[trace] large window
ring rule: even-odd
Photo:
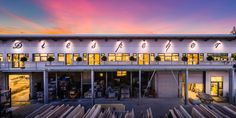
[[[88,53],[88,64],[91,65],[100,65],[100,54],[98,53]]]
[[[117,62],[122,61],[129,61],[129,54],[127,53],[109,53],[108,56],[108,61],[119,61]]]
[[[162,62],[163,61],[179,61],[179,54],[177,53],[159,53],[158,55],[160,56]]]
[[[58,56],[58,62],[65,62],[65,55],[63,53],[59,53]]]
[[[0,62],[4,61],[3,60],[3,54],[0,54]]]
[[[228,53],[208,53],[207,56],[213,56],[215,62],[216,61],[227,61],[228,59]]]
[[[29,54],[27,53],[28,54],[22,53],[11,53],[13,54],[10,53],[8,54],[7,55],[7,60],[8,62],[12,62],[12,66],[13,68],[17,68],[24,67],[24,63],[21,61],[20,61],[22,57],[26,57],[28,62],[29,60]]]
[[[46,62],[48,57],[51,57],[49,56],[54,57],[54,54],[52,53],[36,53],[34,54],[33,55],[33,61],[38,62]]]
[[[75,63],[76,61],[76,59],[81,56],[77,53],[74,53],[73,55],[73,59]]]

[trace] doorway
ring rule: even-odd
[[[8,85],[11,90],[12,97],[11,95],[12,105],[15,106],[19,106],[29,104],[30,94],[30,75],[28,74],[9,74],[8,79]]]
[[[218,96],[223,96],[223,77],[219,76],[215,77],[211,77],[211,95],[213,96],[215,96],[220,97]]]

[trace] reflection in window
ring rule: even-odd
[[[179,61],[179,54],[177,53],[159,53],[158,55],[160,56],[162,62],[163,61]]]
[[[65,58],[63,53],[59,53],[58,56],[58,62],[65,62]]]
[[[227,61],[228,59],[228,53],[208,53],[207,56],[213,56],[215,62],[216,61]]]
[[[54,59],[54,54],[52,53],[47,53],[49,54],[45,53],[36,53],[34,54],[33,55],[33,61],[38,62],[46,62],[48,57],[53,57]]]
[[[108,61],[119,61],[117,62],[122,61],[129,61],[129,54],[127,53],[109,53],[108,56]]]

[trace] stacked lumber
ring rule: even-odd
[[[86,111],[84,107],[80,105],[75,106],[71,105],[64,105],[66,104],[59,105],[45,104],[33,112],[29,114],[26,118],[134,118],[134,110],[128,111],[121,111],[123,107],[121,106],[123,105],[118,105],[118,110],[117,112],[114,108],[114,104],[111,104],[111,107],[108,106],[108,104],[104,105],[99,104],[95,105],[91,108],[90,108]],[[150,107],[147,111],[148,117],[146,118],[152,118],[152,113]],[[119,108],[120,107],[122,108]]]
[[[232,105],[225,106],[221,106],[216,104],[202,104],[198,105],[193,105],[189,107],[189,109],[185,106],[180,105],[178,108],[169,109],[169,112],[164,116],[167,118],[235,118],[236,116],[236,107]]]

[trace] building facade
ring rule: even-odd
[[[18,101],[23,101],[33,99],[38,99],[41,90],[44,101],[60,98],[66,98],[71,90],[77,90],[81,97],[88,98],[93,97],[115,97],[111,92],[116,93],[117,89],[122,86],[123,90],[128,92],[126,96],[124,91],[123,97],[135,97],[140,98],[144,96],[161,97],[185,97],[183,98],[196,97],[196,92],[204,92],[213,96],[220,97],[224,97],[228,98],[230,102],[234,103],[235,92],[236,86],[233,86],[236,82],[234,75],[235,72],[233,66],[235,63],[234,57],[236,57],[236,35],[0,35],[0,79],[1,83],[0,88],[5,89],[11,88],[16,97],[22,94],[22,98],[14,98]],[[187,57],[187,61],[183,61],[183,57]],[[213,58],[211,61],[209,58]]]

